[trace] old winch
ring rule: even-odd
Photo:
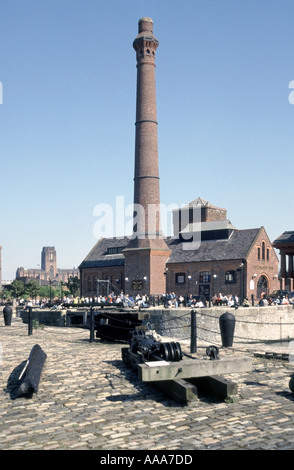
[[[153,334],[149,329],[146,333],[144,330],[135,330],[130,333],[130,340],[129,338],[130,349],[132,353],[139,353],[142,357],[143,361],[156,360],[163,360],[171,362],[180,361],[183,357],[180,344],[177,342],[162,342],[158,341],[154,338]]]

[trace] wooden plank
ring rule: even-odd
[[[240,357],[222,358],[218,360],[202,359],[188,359],[176,362],[171,362],[157,366],[153,365],[152,368],[145,364],[138,364],[138,377],[144,382],[168,380],[181,379],[186,379],[196,377],[212,376],[246,372],[252,370],[252,359],[248,357],[238,356]]]
[[[183,379],[175,379],[177,380],[165,381],[161,381],[151,382],[151,384],[155,386],[175,400],[182,403],[188,403],[194,400],[198,400],[198,392],[197,387],[193,384]]]
[[[191,378],[187,380],[198,388],[199,393],[207,394],[210,396],[214,396],[225,399],[232,396],[237,395],[238,391],[237,383],[234,382],[221,376],[210,376],[206,377]]]

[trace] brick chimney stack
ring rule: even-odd
[[[133,236],[128,246],[124,252],[126,263],[126,276],[130,282],[145,279],[144,283],[143,292],[150,294],[160,294],[165,292],[165,279],[164,275],[165,265],[170,253],[170,251],[162,237],[160,225],[160,201],[157,128],[156,93],[155,68],[155,55],[159,42],[153,34],[153,21],[149,18],[140,18],[138,26],[138,34],[133,43],[136,52],[137,66],[137,90],[136,113],[135,160],[134,183],[134,221]],[[137,292],[126,285],[126,290],[133,295]],[[137,282],[137,286],[141,284]]]
[[[153,21],[149,18],[142,18],[139,22],[139,33],[133,43],[137,59],[137,91],[136,114],[135,163],[134,188],[134,204],[137,204],[144,208],[144,214],[137,213],[136,221],[137,221],[136,231],[139,238],[146,237],[151,238],[158,237],[160,232],[159,209],[160,198],[159,193],[158,145],[157,130],[156,94],[155,73],[155,52],[159,44],[153,33]]]

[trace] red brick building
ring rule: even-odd
[[[264,227],[240,230],[236,229],[229,220],[223,217],[227,211],[216,207],[199,198],[182,209],[191,208],[196,205],[201,210],[202,218],[200,230],[195,238],[193,223],[180,228],[177,236],[166,238],[165,242],[170,250],[170,255],[166,262],[164,271],[166,282],[164,289],[159,290],[155,293],[160,295],[166,292],[174,292],[178,295],[204,295],[207,299],[215,294],[234,295],[251,298],[259,299],[262,293],[270,294],[274,290],[279,289],[279,261]],[[128,246],[129,238],[104,238],[99,240],[79,267],[80,273],[82,295],[92,297],[97,295],[98,280],[109,280],[111,288],[117,293],[121,290],[132,295],[148,293],[148,273],[144,271],[144,266],[136,265],[134,269],[135,275],[131,278],[125,275],[125,262],[124,249]],[[192,245],[196,238],[197,246]]]

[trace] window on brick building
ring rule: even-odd
[[[122,252],[124,248],[125,247],[108,247],[107,250],[107,254],[118,254]]]
[[[226,271],[225,274],[225,282],[228,283],[235,283],[236,281],[236,271],[234,270],[229,270],[231,271]]]
[[[258,247],[257,250],[258,256],[258,260],[260,260],[260,247]]]
[[[185,273],[176,273],[175,276],[175,280],[176,284],[185,284],[186,278],[186,277]]]
[[[270,253],[270,251],[268,247],[266,251],[267,255],[266,254],[267,258],[267,261],[269,261]]]
[[[265,242],[262,242],[262,260],[265,260]]]
[[[211,273],[207,271],[203,271],[205,272],[200,272],[199,277],[199,281],[202,282],[210,282],[211,278]]]

